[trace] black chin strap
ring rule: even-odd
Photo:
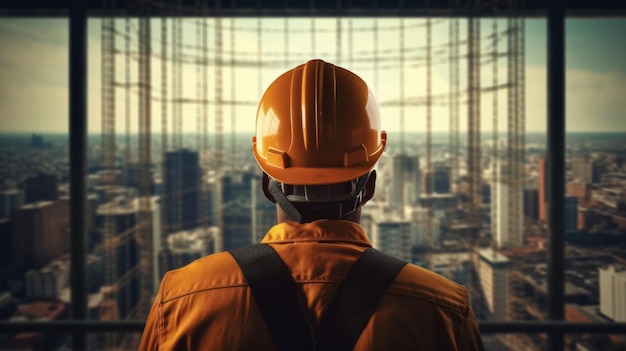
[[[268,187],[271,194],[276,202],[285,213],[292,219],[299,223],[307,223],[317,219],[341,219],[355,211],[362,202],[362,192],[369,177],[368,173],[357,180],[354,192],[357,195],[353,198],[339,202],[323,203],[328,205],[302,212],[296,208],[294,204],[288,200],[278,183],[274,179],[270,179]]]

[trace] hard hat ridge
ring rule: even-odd
[[[314,185],[339,183],[355,179],[369,172],[375,165],[385,148],[387,135],[380,127],[380,117],[376,100],[364,81],[352,72],[320,60],[312,60],[281,75],[269,86],[262,98],[257,113],[256,134],[253,138],[253,151],[255,158],[264,172],[281,183],[297,185]]]

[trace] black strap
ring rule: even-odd
[[[407,262],[398,259],[371,248],[368,248],[359,258],[338,290],[326,312],[317,335],[317,344],[318,350],[352,350],[374,312],[379,302],[388,288]]]
[[[298,301],[294,282],[289,271],[283,262],[271,246],[263,244],[258,244],[230,251],[243,273],[250,287],[255,300],[261,312],[278,350],[315,350],[315,346],[313,330],[306,312],[304,304]]]
[[[298,301],[294,282],[288,270],[278,255],[269,245],[259,244],[244,248],[230,251],[242,270],[246,278],[278,350],[352,350],[354,346],[385,292],[406,263],[371,248],[366,249],[351,269],[344,282],[340,285],[323,318],[317,338],[313,338],[313,330],[304,305]]]
[[[268,185],[268,189],[274,200],[280,207],[290,218],[299,223],[307,223],[320,218],[329,219],[340,219],[355,211],[362,202],[362,192],[369,178],[370,172],[365,175],[360,177],[357,181],[353,190],[355,197],[339,202],[334,201],[326,203],[321,203],[327,205],[314,209],[310,209],[306,212],[301,211],[296,208],[293,203],[289,201],[276,180],[270,179]]]

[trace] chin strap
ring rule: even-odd
[[[299,223],[307,223],[319,219],[340,219],[354,212],[362,202],[363,194],[363,190],[370,174],[366,174],[358,179],[355,186],[354,193],[356,196],[347,200],[336,202],[320,202],[321,207],[307,210],[306,212],[298,210],[294,204],[287,199],[278,182],[273,179],[270,179],[268,187],[271,194],[276,202],[280,207],[290,218]]]

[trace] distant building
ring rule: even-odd
[[[96,214],[96,226],[101,229],[103,237],[105,273],[104,278],[105,285],[103,289],[108,291],[107,296],[115,300],[114,306],[116,315],[120,318],[126,318],[139,301],[140,279],[138,275],[131,275],[130,279],[121,279],[128,273],[139,268],[140,256],[137,231],[138,208],[136,201],[130,201],[122,196],[98,207]]]
[[[589,184],[584,182],[578,181],[567,182],[566,190],[566,194],[570,196],[574,197],[578,199],[578,204],[582,206],[587,206],[591,197],[591,190]]]
[[[211,227],[207,228],[199,227],[192,230],[187,230],[174,233],[168,235],[159,256],[159,276],[162,277],[167,271],[185,266],[195,260],[211,254],[215,252],[215,241],[219,234],[220,230],[216,227]]]
[[[496,241],[497,248],[513,248],[524,246],[523,229],[523,203],[517,204],[513,203],[517,197],[521,203],[524,199],[519,184],[515,184],[511,177],[508,163],[501,163],[498,167],[498,176],[493,186],[496,190],[491,192],[491,216],[492,220],[491,225],[492,236]],[[515,192],[521,192],[516,195]]]
[[[396,212],[402,214],[405,205],[416,205],[420,199],[421,173],[419,166],[419,156],[409,156],[405,154],[397,154],[391,157],[390,167],[392,180],[388,185],[388,203],[391,210]]]
[[[547,183],[546,163],[544,158],[539,159],[538,174],[538,193],[539,197],[538,201],[539,201],[538,205],[539,211],[539,220],[546,222],[547,216],[547,212],[546,181]]]
[[[539,192],[537,188],[524,188],[523,199],[524,215],[535,220],[539,219],[539,209],[538,205],[539,201]]]
[[[200,182],[201,176],[198,153],[196,151],[184,150],[173,151],[167,152],[165,156],[165,163],[163,173],[163,192],[161,200],[163,213],[162,219],[163,223],[162,229],[164,235],[174,232],[186,229],[191,229],[197,227],[200,218],[201,192]]]
[[[436,165],[432,173],[426,172],[424,176],[424,189],[425,193],[434,193],[441,194],[450,193],[451,189],[450,170],[450,166],[440,165]]]
[[[262,187],[261,178],[262,177],[258,176],[251,179],[251,197],[252,195],[251,204],[251,225],[252,243],[259,243],[271,227],[277,224],[276,209],[276,205],[265,197]]]
[[[410,242],[411,247],[415,246],[428,247],[439,247],[440,237],[440,222],[437,218],[433,218],[429,224],[428,219],[428,209],[419,207],[407,207],[405,219],[409,221],[411,233]]]
[[[0,218],[6,218],[10,217],[11,211],[13,209],[18,208],[25,204],[25,195],[23,191],[19,189],[11,189],[7,190],[0,191]]]
[[[598,183],[600,180],[600,169],[598,165],[594,160],[590,160],[585,157],[577,157],[572,160],[572,175],[574,179],[578,179],[586,183]]]
[[[27,272],[25,276],[26,294],[26,298],[37,299],[58,299],[59,291],[68,285],[69,281],[69,262],[65,261],[55,260],[39,270],[31,270]]]
[[[508,299],[509,281],[508,276],[511,264],[509,259],[505,256],[495,251],[491,248],[487,248],[479,251],[478,259],[477,263],[481,287],[484,293],[488,308],[491,315],[491,319],[496,320],[508,320]]]
[[[31,147],[34,148],[43,148],[47,145],[44,143],[43,136],[39,134],[32,134],[31,137]]]
[[[605,268],[599,268],[599,284],[600,306],[600,312],[607,317],[616,322],[626,322],[626,270],[622,267],[617,268],[612,265]]]
[[[25,205],[14,211],[11,219],[13,223],[12,237],[13,243],[13,266],[19,270],[39,269],[47,264],[60,255],[67,252],[69,248],[69,207],[66,201],[42,201]]]
[[[252,207],[249,202],[237,201],[235,202],[229,202],[223,205],[222,218],[223,218],[222,222],[223,226],[222,231],[222,250],[230,250],[251,245],[252,243],[251,221]]]
[[[576,197],[572,197],[566,196],[564,200],[565,204],[564,216],[565,224],[564,230],[565,234],[573,234],[577,232],[578,228],[578,200]]]
[[[58,186],[57,177],[52,174],[39,173],[37,176],[28,178],[25,181],[25,203],[33,203],[39,201],[54,201],[58,200]]]
[[[7,218],[0,218],[0,243],[3,243],[0,246],[0,271],[6,269],[11,265],[13,253],[12,252],[13,247],[12,226],[13,222]]]
[[[385,253],[398,258],[409,261],[412,259],[411,240],[411,225],[409,221],[397,221],[389,220],[373,223],[373,245],[379,250]]]

